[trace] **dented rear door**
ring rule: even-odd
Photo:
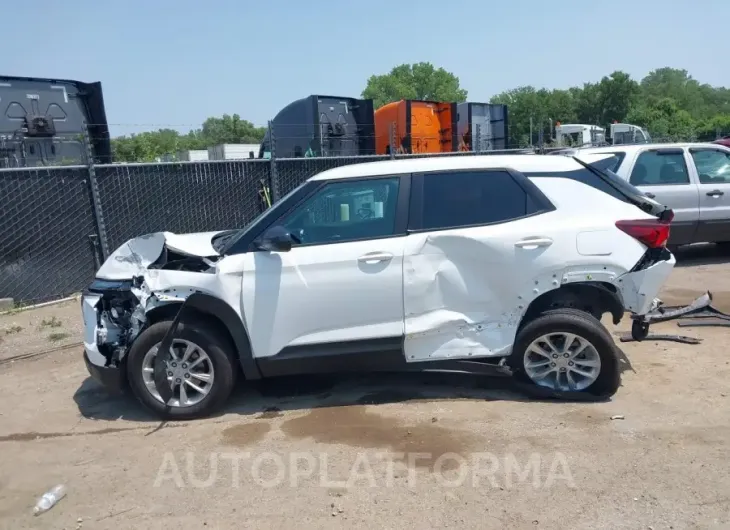
[[[569,220],[561,221],[561,215],[546,204],[526,199],[527,192],[507,170],[469,170],[414,175],[409,234],[405,243],[403,268],[404,274],[405,352],[408,362],[455,358],[498,356],[509,353],[522,314],[531,301],[541,293],[558,287],[565,265],[565,256],[575,252],[576,238],[574,228]]]

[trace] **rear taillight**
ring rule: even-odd
[[[616,227],[625,233],[633,237],[643,244],[650,248],[659,248],[665,246],[669,237],[670,231],[670,223],[656,219],[642,219],[640,220],[621,220],[616,222]]]

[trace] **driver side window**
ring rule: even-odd
[[[399,185],[400,179],[396,177],[359,180],[347,179],[328,183],[283,219],[281,224],[295,238],[295,246],[323,244],[386,237],[394,234]]]

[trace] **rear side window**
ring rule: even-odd
[[[627,182],[623,180],[612,172],[605,171],[613,183],[613,186],[586,168],[582,168],[577,170],[564,172],[529,172],[524,174],[528,177],[533,178],[547,177],[556,178],[565,178],[577,181],[590,186],[624,202],[630,203],[629,199],[622,193],[618,190],[623,190],[627,193],[641,196],[643,193]],[[599,162],[593,165],[595,165],[605,170]]]
[[[680,149],[667,149],[663,150],[659,150],[642,152],[639,156],[630,176],[630,183],[636,186],[675,185],[689,184],[690,181],[683,151]]]
[[[433,230],[482,225],[504,222],[520,218],[545,208],[531,197],[523,187],[508,171],[496,171],[466,171],[427,173],[423,175],[423,198],[421,202],[422,208],[415,209],[411,224],[413,229]]]
[[[691,149],[690,151],[699,175],[700,183],[705,184],[712,184],[716,183],[721,184],[726,183],[730,183],[730,153],[721,150],[705,149]]]

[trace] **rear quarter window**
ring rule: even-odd
[[[613,182],[613,186],[586,168],[585,167],[577,170],[564,172],[526,172],[525,175],[529,178],[539,178],[543,177],[554,178],[564,178],[574,180],[590,186],[626,203],[630,203],[630,201],[621,190],[638,195],[643,195],[643,193],[630,184],[613,173],[607,173]],[[605,170],[607,169],[600,162],[593,164]]]
[[[440,230],[464,227],[479,226],[507,222],[549,210],[552,206],[542,192],[521,175],[515,176],[507,170],[492,169],[484,170],[448,171],[428,173],[416,176],[416,188],[421,185],[421,197],[413,201],[416,206],[412,207],[409,228],[415,230]]]

